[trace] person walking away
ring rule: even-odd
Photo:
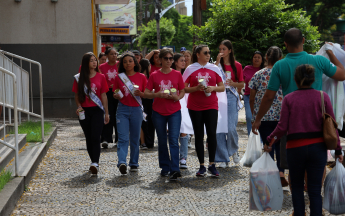
[[[154,146],[155,132],[155,128],[152,119],[152,111],[153,99],[145,98],[143,98],[142,101],[144,109],[144,111],[147,115],[146,117],[146,121],[142,120],[141,133],[141,138],[140,136],[141,142],[141,149],[145,150],[146,149],[152,149]],[[148,82],[149,76],[150,78],[150,73],[149,73],[151,68],[149,60],[145,59],[141,59],[140,63],[141,67],[141,73],[144,74]]]
[[[322,181],[324,170],[327,160],[327,150],[323,135],[323,125],[321,95],[320,91],[313,89],[312,85],[316,80],[315,75],[316,71],[312,65],[302,64],[296,68],[296,72],[294,78],[298,89],[284,97],[281,110],[280,120],[276,128],[267,138],[264,149],[268,152],[272,150],[272,145],[284,135],[287,134],[287,158],[292,186],[292,198],[294,210],[292,216],[300,216],[305,215],[304,188],[304,175],[306,170],[308,178],[308,192],[310,203],[310,215],[317,216],[322,216],[322,199],[321,195]],[[324,100],[325,112],[334,118],[333,109],[328,95],[323,92]],[[336,160],[338,157],[341,163],[343,160],[338,132],[338,142],[335,154]]]
[[[181,119],[181,106],[179,100],[184,97],[185,91],[181,73],[171,68],[173,60],[173,52],[169,49],[162,49],[159,54],[160,62],[162,62],[162,68],[156,71],[151,74],[145,90],[145,97],[153,99],[154,98],[152,109],[153,109],[152,119],[155,126],[158,138],[158,147],[159,165],[161,169],[161,176],[168,176],[170,171],[170,180],[175,181],[179,177],[181,177],[179,166],[179,149],[178,140],[180,131]],[[170,157],[167,145],[167,133],[166,128],[167,124],[169,129],[169,133],[168,137],[169,141]],[[151,92],[155,88],[155,93]]]
[[[191,51],[187,50],[183,53],[183,54],[185,58],[185,63],[186,61],[185,68],[187,68],[191,63],[192,65],[192,55]]]
[[[108,108],[110,117],[110,121],[108,125],[104,125],[101,137],[102,147],[106,149],[107,148],[109,143],[117,143],[118,139],[117,127],[116,126],[115,119],[118,102],[119,101],[114,98],[113,97],[113,87],[115,80],[116,77],[118,73],[117,62],[116,63],[117,57],[117,53],[115,48],[108,46],[106,52],[105,50],[105,55],[106,55],[109,61],[100,65],[99,67],[100,71],[105,77],[106,78],[109,89],[109,90],[106,95],[107,95],[108,101]],[[115,129],[115,140],[113,140],[113,132]]]
[[[255,73],[263,68],[265,64],[265,60],[263,54],[259,51],[255,51],[253,55],[251,60],[252,64],[251,65],[247,65],[243,70],[243,74],[245,82],[244,100],[245,108],[246,120],[248,136],[250,135],[252,124],[252,114],[250,105],[249,101],[250,95],[250,88],[248,87],[249,83],[249,82]]]
[[[92,174],[97,174],[99,170],[99,161],[101,149],[100,148],[100,138],[102,131],[103,125],[109,123],[109,116],[106,92],[108,92],[108,87],[104,75],[100,74],[98,68],[98,62],[96,57],[91,51],[83,55],[80,73],[76,74],[72,90],[75,94],[75,101],[78,107],[76,112],[79,117],[79,122],[85,135],[86,141],[87,151],[91,160],[91,164],[89,170]]]
[[[250,102],[251,112],[253,115],[253,120],[254,120],[260,105],[262,98],[266,92],[271,73],[272,68],[274,64],[282,58],[282,52],[280,48],[276,46],[271,46],[268,50],[265,57],[267,61],[268,65],[264,68],[255,73],[248,85],[250,89]],[[280,119],[281,104],[283,99],[282,89],[280,88],[277,92],[273,103],[270,109],[263,118],[261,122],[261,126],[259,129],[261,139],[265,144],[267,136],[271,134],[276,127]],[[274,161],[274,151],[276,155],[277,166],[280,173],[280,177],[283,188],[289,185],[284,175],[284,169],[280,167],[280,144],[272,146],[272,151],[269,153]],[[275,142],[280,143],[280,139]]]
[[[188,169],[187,163],[188,151],[190,136],[189,134],[181,133],[180,134],[180,139],[179,137],[180,145],[180,169]],[[174,55],[174,61],[171,68],[178,71],[183,75],[185,68],[185,58],[183,54],[179,53],[178,53]],[[185,118],[190,118],[188,113],[188,109],[186,108],[186,104],[183,107],[181,104],[181,113],[182,119]],[[186,103],[186,100],[183,97],[180,101],[180,103]],[[185,126],[181,125],[181,128]],[[183,122],[180,123],[183,124]]]
[[[107,62],[107,57],[104,52],[101,52],[99,55],[98,60],[99,58],[99,65],[100,65]]]
[[[187,106],[192,123],[195,137],[195,146],[200,166],[199,170],[196,174],[196,176],[206,176],[206,170],[204,162],[204,146],[203,142],[204,136],[204,125],[205,125],[207,134],[209,157],[209,165],[208,170],[213,177],[219,177],[219,173],[214,165],[217,145],[217,138],[216,138],[218,118],[218,98],[215,92],[224,92],[225,88],[221,76],[222,76],[217,66],[209,63],[210,56],[210,52],[207,45],[199,45],[193,48],[193,64],[188,67],[184,73],[183,77],[185,84],[185,90],[189,95],[187,102]]]
[[[149,60],[151,65],[151,69],[150,74],[157,70],[158,70],[162,67],[159,56],[160,50],[154,50],[152,51],[148,54],[147,54],[145,58]]]
[[[219,46],[219,55],[218,53],[216,64],[221,72],[224,80],[227,80],[225,85],[226,89],[227,101],[227,115],[228,133],[217,133],[217,146],[215,158],[215,162],[219,162],[219,168],[223,168],[228,167],[230,162],[229,157],[232,156],[235,164],[239,163],[240,159],[238,152],[239,145],[238,144],[238,134],[236,129],[238,121],[238,112],[243,106],[240,101],[239,93],[242,88],[244,83],[243,78],[242,65],[238,62],[235,59],[233,46],[230,40],[223,40]]]
[[[134,55],[132,52],[127,51],[122,54],[122,57],[119,63],[119,74],[116,76],[113,90],[115,99],[119,100],[116,116],[116,121],[119,138],[117,147],[118,163],[118,167],[121,174],[127,174],[127,164],[126,159],[128,152],[128,147],[130,144],[130,159],[129,164],[131,172],[137,172],[139,166],[138,162],[139,158],[140,134],[141,125],[143,118],[142,97],[144,97],[144,90],[147,83],[145,75],[140,72],[141,68]],[[114,91],[121,91],[123,97]]]

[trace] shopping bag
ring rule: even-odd
[[[250,178],[249,201],[249,210],[267,211],[274,210],[281,210],[283,201],[283,191],[280,178],[279,171],[275,163],[269,154],[270,153],[265,152],[257,161],[255,161],[250,170]]]
[[[343,165],[337,159],[336,161],[336,165],[330,172],[327,176],[324,183],[324,193],[323,208],[330,212],[328,213],[335,214],[345,214],[345,169]]]
[[[254,162],[262,155],[262,150],[260,136],[259,131],[257,136],[252,131],[249,136],[248,142],[245,154],[244,155],[240,161],[240,163],[242,166],[251,167]]]

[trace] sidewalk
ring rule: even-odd
[[[91,177],[87,172],[89,165],[89,159],[86,149],[85,141],[80,141],[84,136],[77,120],[55,120],[59,128],[57,137],[36,172],[13,213],[15,215],[242,215],[290,215],[292,211],[292,205],[291,196],[287,188],[284,188],[284,201],[282,211],[262,212],[248,211],[249,169],[233,164],[231,158],[231,167],[224,169],[219,169],[220,179],[194,177],[198,167],[199,167],[195,149],[189,149],[188,170],[182,170],[183,177],[176,182],[169,182],[167,178],[159,177],[160,170],[158,166],[157,146],[152,150],[145,150],[140,152],[140,168],[138,173],[130,173],[126,176],[121,176],[116,166],[117,162],[116,148],[111,145],[106,151],[102,149],[100,165],[100,174],[96,177]],[[244,123],[239,123],[238,130],[240,137],[240,156],[243,155],[247,142],[246,127]]]

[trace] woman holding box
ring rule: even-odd
[[[108,106],[106,92],[108,92],[108,86],[105,78],[98,70],[98,62],[96,56],[91,52],[84,54],[82,62],[80,73],[74,76],[75,78],[72,91],[75,93],[75,101],[78,107],[77,112],[79,116],[79,121],[84,133],[86,140],[87,150],[91,160],[90,171],[93,174],[97,174],[99,169],[99,161],[101,149],[100,148],[100,138],[102,131],[103,125],[109,123]]]
[[[161,176],[168,176],[170,171],[170,180],[177,180],[177,177],[181,177],[179,166],[179,146],[178,141],[180,132],[181,118],[181,108],[179,100],[184,97],[185,92],[181,73],[170,68],[173,61],[173,52],[169,49],[162,49],[159,54],[160,62],[162,62],[162,68],[151,74],[145,91],[145,97],[148,98],[154,99],[152,108],[153,110],[152,117],[158,138],[159,161],[159,165],[161,169]],[[166,128],[167,124],[169,129],[169,140],[170,158],[167,145],[167,133]],[[155,89],[155,93],[151,93],[153,89]]]
[[[118,163],[118,167],[122,175],[123,174],[127,174],[127,166],[126,159],[128,152],[128,147],[130,143],[130,159],[129,164],[131,172],[137,172],[139,164],[138,163],[139,157],[140,135],[141,125],[143,118],[143,110],[141,97],[145,97],[143,92],[147,83],[145,75],[140,72],[140,66],[133,53],[127,51],[122,54],[122,57],[119,63],[119,74],[116,76],[113,90],[114,90],[114,98],[119,100],[116,116],[116,122],[118,130],[119,139],[117,147]]]
[[[224,92],[225,88],[221,77],[222,75],[217,66],[209,63],[210,57],[210,52],[207,45],[199,45],[194,48],[192,57],[194,63],[186,69],[183,75],[183,79],[185,83],[185,89],[186,93],[190,93],[188,98],[187,105],[193,127],[195,138],[195,146],[200,165],[200,169],[196,174],[196,176],[206,176],[206,169],[204,165],[204,146],[203,142],[204,136],[204,126],[205,124],[208,140],[209,162],[208,171],[215,177],[219,177],[219,174],[215,167],[215,157],[217,145],[217,141],[216,137],[218,120],[218,98],[215,92]]]

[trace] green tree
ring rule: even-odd
[[[285,4],[283,0],[244,0],[240,1],[236,0],[212,0],[212,9],[213,17],[209,18],[205,25],[200,27],[194,26],[190,30],[199,38],[197,43],[203,43],[209,45],[211,50],[218,50],[219,45],[222,40],[227,39],[231,40],[233,44],[236,57],[238,61],[245,65],[249,64],[254,51],[258,50],[264,52],[271,46],[275,45],[281,48],[286,53],[286,49],[284,45],[284,33],[289,29],[295,27],[300,29],[303,33],[306,39],[304,47],[305,51],[310,53],[318,51],[319,45],[319,40],[320,35],[316,28],[310,24],[310,18],[305,16],[305,14],[301,9],[297,10],[289,10],[292,6]],[[217,52],[213,52],[213,58],[216,58]]]
[[[191,16],[180,15],[179,25],[176,29],[176,33],[171,43],[172,46],[173,44],[178,52],[181,47],[186,47],[188,50],[192,50],[193,42],[193,38],[190,28],[192,26],[193,22],[193,17]]]
[[[157,48],[157,37],[156,20],[151,20],[151,21],[147,23],[147,26],[143,25],[139,27],[140,31],[142,31],[141,35],[138,38],[138,43],[139,47]],[[163,17],[160,21],[160,30],[161,42],[162,46],[165,46],[170,44],[175,34],[175,28],[171,20]]]

